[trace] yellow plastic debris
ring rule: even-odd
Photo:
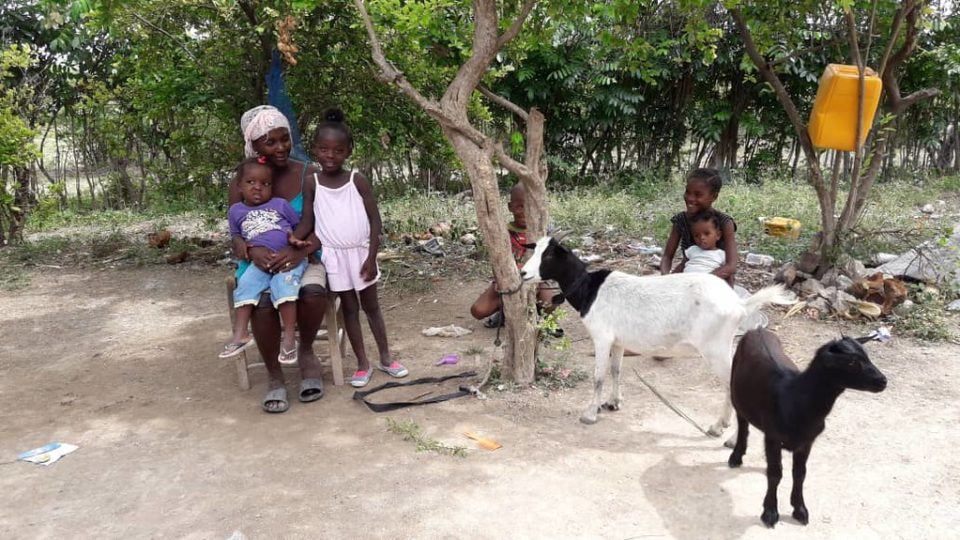
[[[464,432],[463,434],[468,438],[475,441],[481,448],[492,451],[496,450],[502,447],[502,445],[494,440],[483,437],[472,432]]]
[[[795,219],[780,217],[773,217],[771,218],[761,218],[761,223],[765,234],[777,237],[795,239],[799,238],[801,227],[801,223]]]
[[[854,151],[857,113],[858,77],[858,67],[849,65],[829,64],[821,77],[808,128],[813,145],[820,148],[828,148],[844,151]],[[863,117],[860,136],[860,144],[864,142],[874,119],[882,88],[882,81],[872,69],[864,68],[864,94]]]

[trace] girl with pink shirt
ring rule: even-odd
[[[365,312],[381,358],[376,368],[394,377],[405,377],[409,372],[403,365],[391,358],[383,316],[379,304],[376,285],[380,275],[376,259],[381,233],[381,218],[371,185],[364,176],[355,170],[343,170],[343,164],[353,151],[353,140],[341,110],[331,109],[324,113],[324,120],[317,129],[312,146],[313,156],[321,168],[321,172],[312,174],[316,187],[312,205],[305,204],[303,219],[313,220],[315,232],[322,245],[322,260],[327,272],[329,290],[339,295],[343,309],[345,330],[358,362],[358,368],[349,383],[356,388],[366,386],[372,378],[373,371],[366,355],[359,318],[360,307]]]

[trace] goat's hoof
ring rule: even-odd
[[[738,454],[735,452],[731,454],[728,460],[728,464],[730,468],[736,468],[742,466],[742,460],[743,454]]]
[[[594,416],[590,416],[585,414],[580,417],[580,421],[585,424],[590,425],[594,424],[597,422],[597,418],[594,414]]]
[[[779,512],[775,509],[765,509],[761,516],[762,522],[769,528],[773,528],[779,520]]]
[[[723,434],[724,429],[723,427],[715,424],[707,430],[706,434],[711,437],[718,437]]]
[[[723,446],[729,449],[734,449],[736,445],[736,435],[732,436],[723,443]]]
[[[809,521],[809,514],[807,509],[804,505],[799,507],[795,507],[792,514],[793,518],[797,520],[801,525],[807,525]]]
[[[616,411],[620,410],[620,405],[619,401],[616,401],[612,402],[608,402],[604,403],[601,407],[606,410],[609,411]]]

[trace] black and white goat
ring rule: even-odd
[[[776,335],[766,330],[753,330],[746,333],[739,344],[733,360],[731,380],[731,398],[737,414],[737,441],[728,462],[730,467],[740,467],[746,448],[749,422],[763,432],[767,467],[766,473],[768,485],[761,518],[765,525],[772,528],[779,519],[777,500],[777,488],[782,476],[781,449],[793,452],[793,485],[791,495],[794,518],[805,525],[809,518],[802,491],[806,472],[806,464],[813,442],[824,429],[824,421],[839,395],[847,388],[876,392],[885,390],[887,378],[872,364],[860,343],[873,338],[848,338],[832,341],[820,347],[808,368],[802,373],[786,355]]]
[[[582,415],[581,421],[588,424],[596,423],[606,372],[610,369],[613,385],[610,398],[602,407],[617,411],[621,405],[620,374],[624,349],[638,352],[664,346],[688,345],[696,349],[728,390],[734,337],[741,320],[771,302],[790,302],[779,285],[763,289],[743,301],[724,280],[710,274],[690,273],[640,277],[612,270],[587,271],[586,264],[552,237],[545,237],[528,247],[535,251],[522,268],[521,277],[527,281],[554,280],[559,284],[563,297],[577,310],[594,343],[596,360],[594,397]],[[719,436],[729,424],[732,412],[730,400],[726,395],[718,420],[709,429],[710,435]]]

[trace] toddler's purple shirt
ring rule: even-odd
[[[288,235],[299,222],[299,217],[293,209],[288,201],[282,198],[275,197],[261,205],[252,207],[240,202],[231,205],[228,212],[228,219],[231,236],[240,235],[249,243],[254,246],[262,246],[276,252],[289,245]]]

